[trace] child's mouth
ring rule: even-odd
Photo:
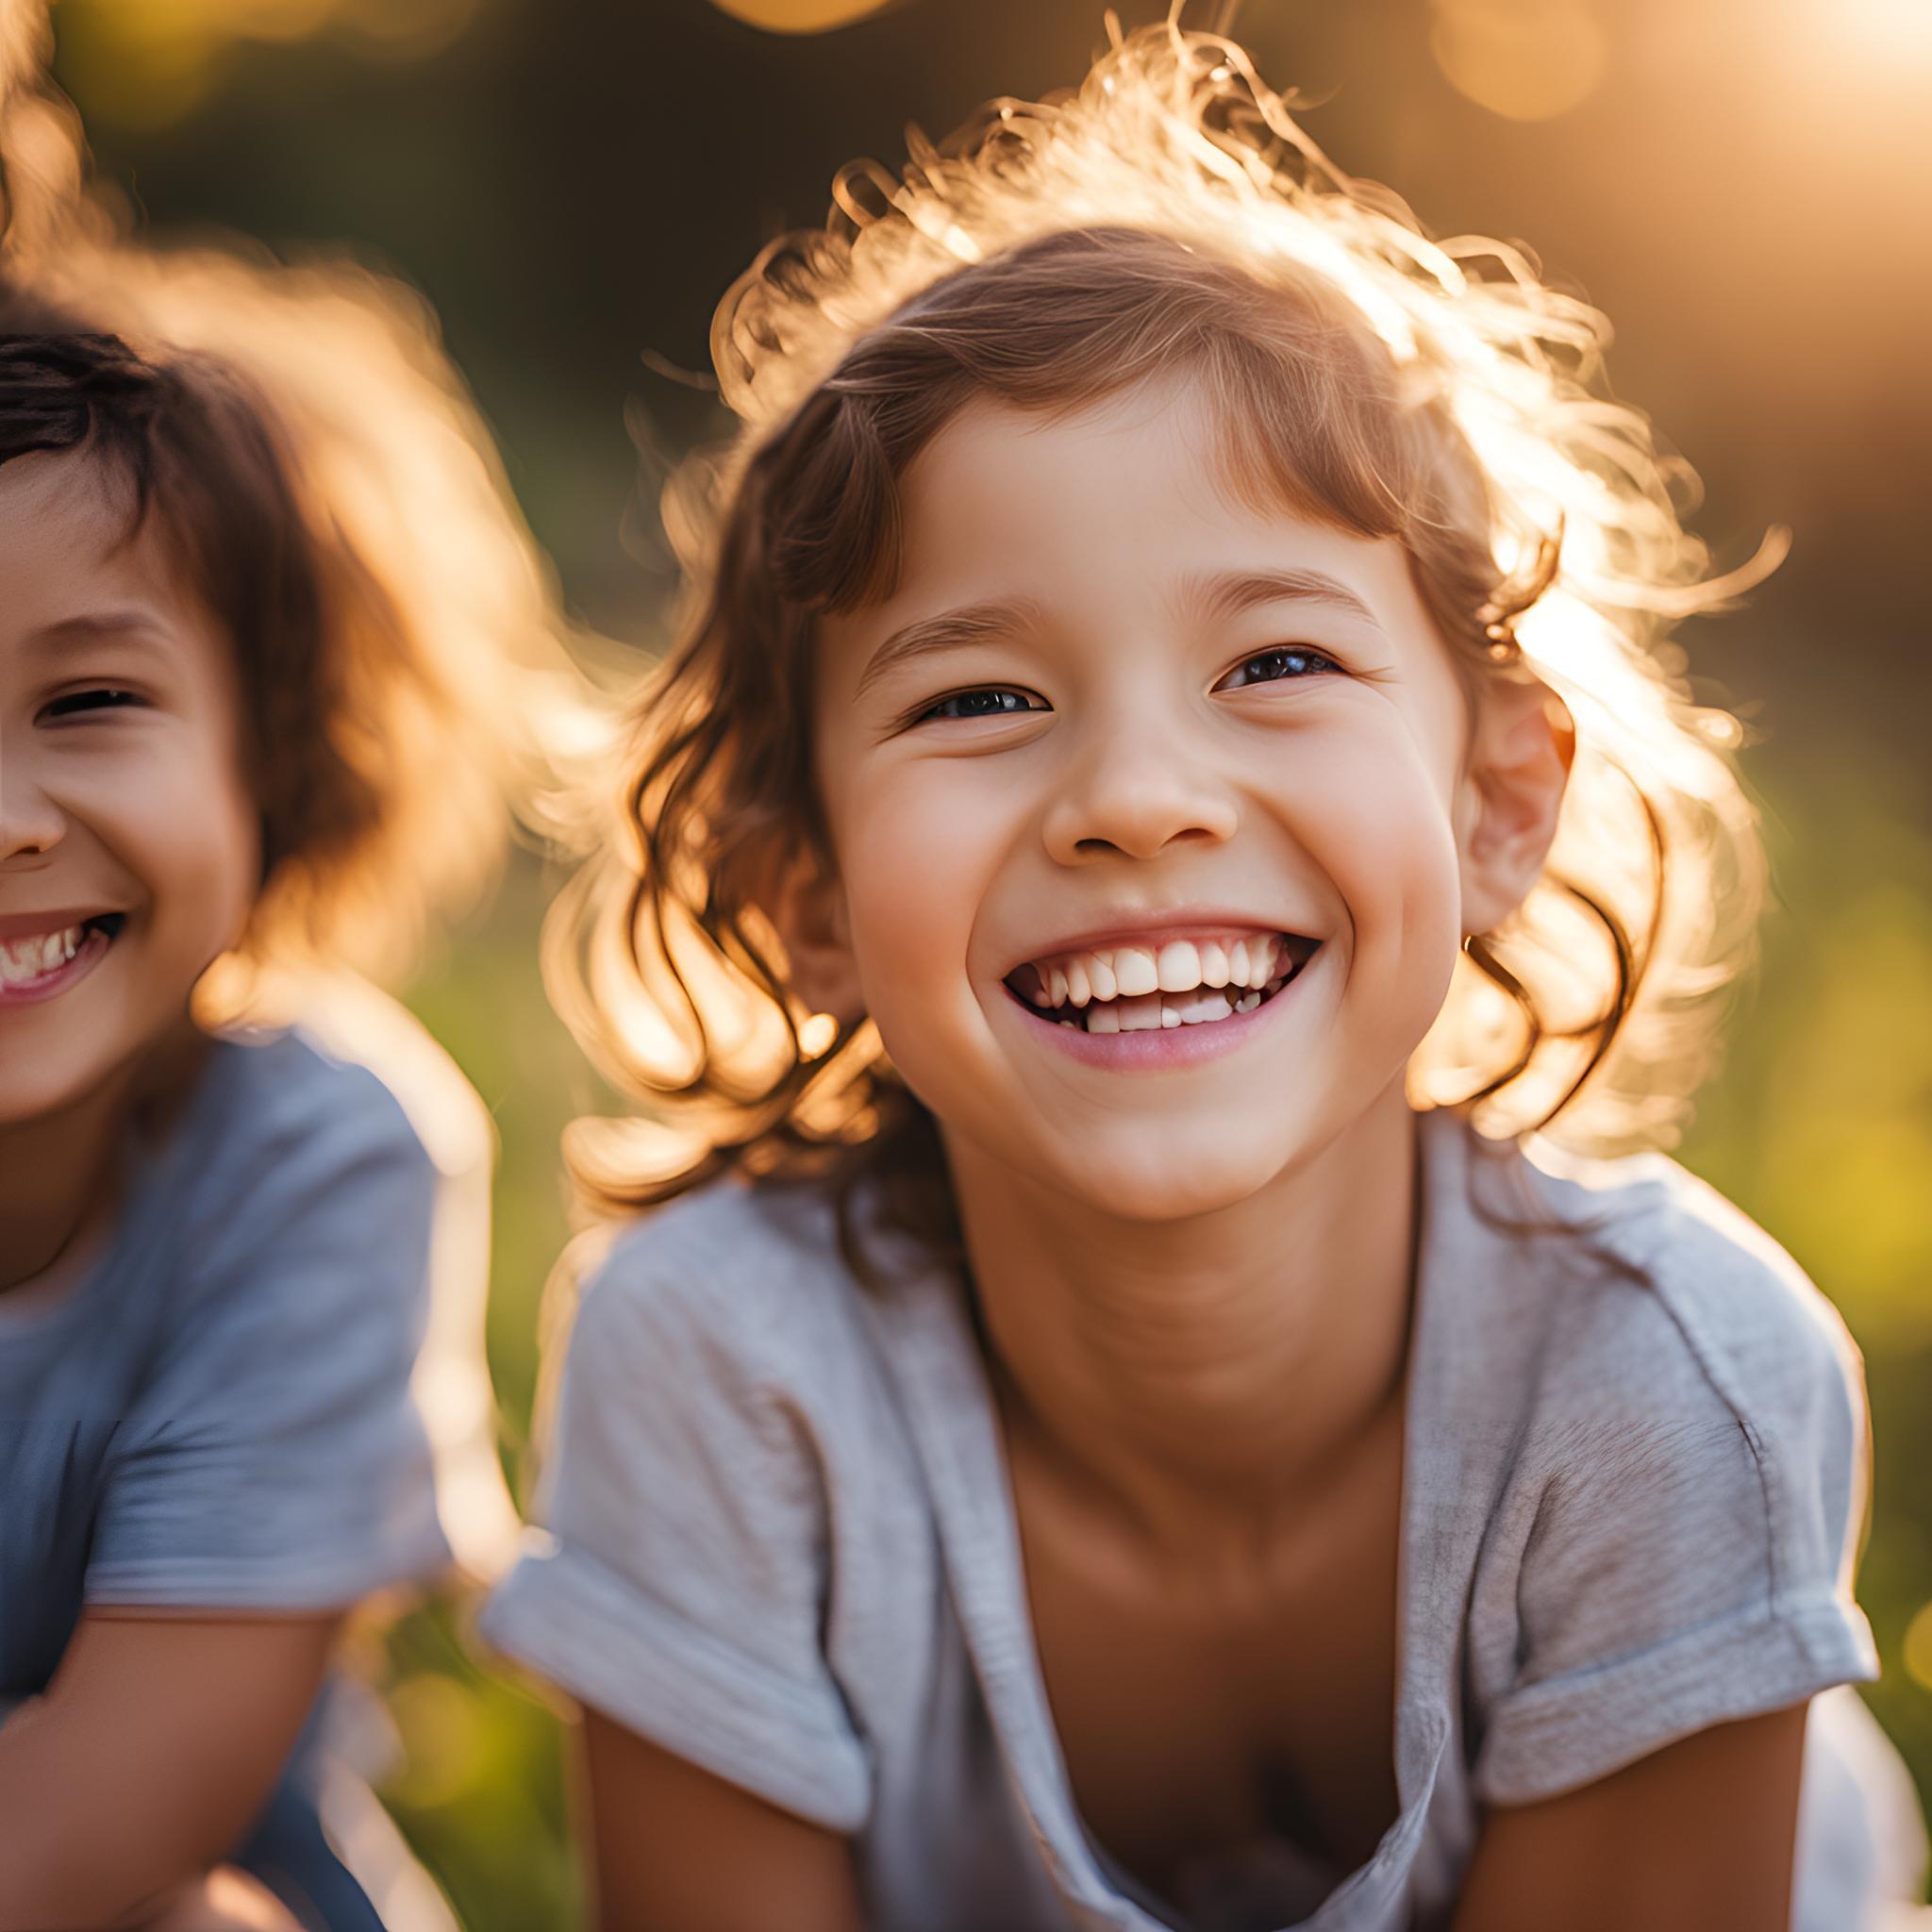
[[[1014,997],[1041,1020],[1095,1034],[1129,1033],[1213,1024],[1256,1008],[1274,996],[1307,965],[1321,942],[1292,933],[1215,934],[1057,955],[1024,963],[1004,981]]]
[[[126,923],[126,914],[110,911],[58,929],[0,941],[0,1006],[34,1003],[62,994],[93,969]]]

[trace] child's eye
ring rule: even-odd
[[[954,693],[936,702],[919,714],[920,720],[936,719],[947,720],[989,717],[1047,708],[1025,692],[1003,688],[984,688]]]
[[[42,719],[56,720],[94,711],[121,708],[137,705],[142,701],[135,693],[120,688],[103,687],[65,694],[53,700],[42,708]]]
[[[1305,647],[1275,647],[1246,659],[1216,686],[1217,690],[1238,689],[1251,684],[1297,679],[1318,673],[1339,671],[1341,667],[1324,655]]]

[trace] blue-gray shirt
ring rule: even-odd
[[[434,1573],[448,1554],[436,1511],[430,1449],[409,1386],[428,1314],[428,1254],[437,1174],[395,1100],[367,1070],[332,1060],[298,1033],[225,1038],[214,1042],[192,1094],[161,1144],[135,1160],[109,1248],[71,1291],[48,1306],[0,1304],[0,1710],[44,1689],[85,1603],[317,1611],[348,1607],[380,1586]]]

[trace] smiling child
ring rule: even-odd
[[[409,298],[352,275],[279,271],[223,255],[149,256],[92,232],[78,220],[0,262],[0,1927],[375,1927],[384,1921],[323,1830],[322,1815],[408,1863],[369,1793],[343,1785],[319,1697],[342,1617],[373,1592],[476,1559],[500,1500],[480,1344],[490,1129],[474,1094],[411,1021],[353,972],[406,969],[430,918],[467,904],[501,853],[519,770],[537,766],[538,669],[561,665],[548,588],[475,422]],[[350,1049],[373,1028],[394,1076],[387,1086]],[[440,1903],[408,1924],[449,1926]]]
[[[1868,1481],[1859,1359],[1830,1307],[1760,1232],[1657,1152],[1707,1060],[1715,998],[1744,956],[1761,871],[1724,713],[1694,708],[1660,667],[1668,616],[1726,596],[1677,519],[1642,420],[1593,390],[1599,321],[1499,249],[1431,244],[1386,195],[1332,174],[1229,42],[1155,28],[1114,48],[1072,99],[999,108],[942,153],[924,144],[875,214],[858,171],[841,184],[842,226],[769,250],[720,314],[719,372],[746,429],[719,483],[686,635],[641,706],[611,849],[559,909],[557,938],[588,955],[566,1013],[655,1118],[575,1142],[580,1173],[613,1208],[675,1201],[607,1240],[577,1307],[531,1544],[487,1616],[493,1640],[582,1701],[600,1924],[674,1928],[1848,1928],[1906,1886],[1912,1827],[1881,1823],[1901,1772],[1852,1692],[1876,1661],[1851,1588]]]

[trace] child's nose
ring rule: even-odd
[[[1051,856],[1062,865],[1110,855],[1150,859],[1174,846],[1221,843],[1232,837],[1239,821],[1238,805],[1226,776],[1173,734],[1158,730],[1116,729],[1098,733],[1063,780],[1045,815],[1041,832]]]
[[[32,772],[30,759],[0,752],[0,864],[49,854],[64,835],[66,817]]]

